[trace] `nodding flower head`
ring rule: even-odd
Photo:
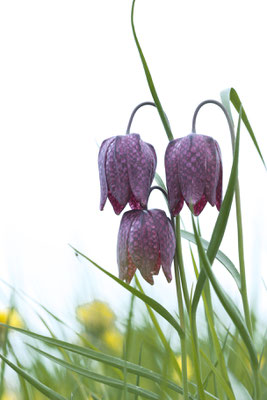
[[[134,275],[137,268],[139,269],[141,274],[146,281],[153,285],[153,275],[158,275],[161,264],[168,283],[172,280],[171,270],[171,266],[174,256],[176,244],[175,235],[170,219],[168,219],[164,211],[156,209],[151,210],[136,210],[128,211],[123,215],[118,234],[117,255],[119,270],[119,278],[129,283]]]
[[[155,151],[152,145],[146,143],[141,140],[139,134],[127,134],[129,135],[111,137],[103,142],[100,148],[98,159],[101,193],[100,208],[102,211],[108,197],[116,214],[120,214],[128,202],[133,209],[141,209],[146,208],[150,187],[155,174],[157,160]]]
[[[166,149],[165,158],[166,181],[167,181],[169,207],[172,215],[177,216],[182,209],[184,201],[190,206],[192,206],[194,215],[199,215],[208,201],[212,206],[216,205],[217,209],[220,210],[222,199],[222,165],[220,148],[217,142],[212,138],[208,136],[192,133],[187,136],[171,141]]]

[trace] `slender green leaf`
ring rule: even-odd
[[[213,230],[212,236],[207,250],[207,256],[211,265],[212,265],[220,246],[225,231],[231,208],[238,174],[239,145],[240,139],[240,123],[237,132],[234,155],[230,176],[227,188],[215,226]],[[200,298],[203,289],[206,281],[206,275],[204,270],[202,270],[199,275],[192,302],[192,317],[195,318],[197,308]]]
[[[49,345],[63,348],[69,351],[80,355],[112,366],[118,368],[122,370],[126,367],[127,372],[132,373],[151,380],[155,382],[160,382],[162,378],[160,374],[143,367],[127,361],[126,363],[122,359],[99,352],[88,348],[73,344],[54,338],[49,337],[42,335],[23,329],[10,326],[0,323],[0,326],[8,328],[16,331],[33,338],[41,341]],[[173,381],[167,380],[168,387],[176,392],[182,394],[184,390],[179,386],[172,382]]]
[[[228,113],[233,121],[230,104],[230,101],[233,105],[239,114],[239,111],[241,106],[241,102],[239,97],[235,89],[233,88],[229,88],[221,92],[221,96],[222,102],[226,109],[227,109]],[[266,169],[266,165],[261,152],[255,136],[244,109],[242,107],[242,114],[241,118],[245,125],[256,148],[261,159]]]
[[[139,367],[141,365],[142,355],[142,351],[143,347],[141,343],[139,354],[139,358],[138,363]],[[140,384],[140,375],[137,375],[136,382],[136,386],[138,386],[139,388]],[[138,400],[138,394],[136,394],[135,399],[136,400]]]
[[[82,253],[73,247],[69,246],[75,251],[75,253],[80,255],[87,260],[96,267],[114,280],[118,283],[123,287],[147,304],[159,314],[167,321],[173,326],[178,333],[180,337],[184,337],[184,332],[177,321],[175,319],[162,305],[150,297],[139,291],[115,276],[101,267],[89,258]]]
[[[171,131],[170,125],[166,115],[163,109],[155,88],[155,86],[153,82],[152,77],[150,72],[145,58],[135,31],[134,20],[134,14],[135,0],[133,0],[132,4],[131,19],[132,30],[135,42],[141,59],[147,80],[150,91],[155,103],[161,119],[165,130],[169,140],[173,140],[173,135]]]
[[[155,328],[160,339],[168,354],[170,354],[171,359],[175,369],[180,379],[182,379],[182,374],[181,369],[179,366],[175,355],[161,328],[159,323],[158,322],[154,313],[148,304],[146,304],[147,309],[152,322]],[[135,276],[136,283],[138,288],[140,292],[144,293],[143,289],[137,277]]]
[[[25,371],[24,370],[13,363],[3,355],[1,354],[0,353],[0,358],[16,372],[21,376],[33,386],[50,399],[53,400],[67,400],[66,398],[52,390],[52,389],[42,383],[35,378],[30,375]]]
[[[236,398],[236,399],[249,400],[253,400],[246,388],[244,387],[243,383],[236,379],[236,377],[232,374],[230,374],[230,377],[231,381],[234,391]]]
[[[68,369],[80,375],[93,380],[122,390],[126,387],[129,392],[134,394],[138,394],[144,398],[154,400],[161,399],[157,395],[150,391],[146,390],[134,385],[121,380],[105,376],[88,370],[82,367],[74,365],[73,363],[67,362],[61,359],[39,349],[33,346],[28,345],[33,349],[45,357],[67,369]]]
[[[216,377],[219,383],[222,387],[229,399],[230,400],[235,400],[235,397],[232,391],[229,387],[228,383],[226,382],[224,378],[218,370],[207,356],[204,351],[200,350],[202,356],[205,360],[211,370],[212,370]]]
[[[203,263],[203,266],[208,277],[215,291],[223,306],[234,323],[240,334],[249,352],[251,359],[253,367],[258,368],[258,364],[257,355],[252,341],[243,319],[238,310],[236,306],[226,293],[217,280],[211,268],[211,265],[202,245],[201,241],[198,235],[194,220],[192,217],[194,232],[198,248],[199,254]]]
[[[241,286],[240,275],[233,263],[222,251],[218,250],[217,254],[216,255],[217,260],[221,262],[223,266],[227,269],[234,279],[239,290],[241,290]],[[195,236],[191,233],[183,230],[181,230],[181,236],[185,239],[191,242],[196,244]],[[208,241],[202,238],[200,238],[204,249],[207,250],[209,245]]]
[[[217,358],[216,364],[218,364],[220,368],[223,379],[223,385],[221,384],[217,385],[216,379],[216,375],[214,375],[214,387],[218,389],[219,397],[222,398],[222,391],[230,391],[233,395],[229,378],[224,358],[223,351],[224,347],[221,348],[218,336],[215,329],[214,318],[212,318],[212,311],[209,306],[205,292],[203,290],[202,295],[205,310],[205,314],[209,330],[209,339],[210,337],[209,343],[211,359],[212,364],[215,360],[214,350],[215,350]],[[196,264],[193,253],[190,245],[191,255],[196,275],[198,274],[198,272]],[[227,389],[224,386],[225,383],[228,386]],[[217,389],[216,392],[217,394]]]

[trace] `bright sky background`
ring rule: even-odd
[[[55,312],[64,316],[74,312],[73,303],[89,301],[95,297],[110,301],[114,309],[126,311],[128,298],[118,284],[112,282],[92,266],[76,258],[68,242],[111,272],[117,275],[116,246],[120,217],[115,215],[108,202],[103,212],[99,212],[98,148],[103,140],[113,135],[124,134],[132,109],[140,102],[152,100],[131,31],[130,20],[131,0],[74,1],[62,0],[15,0],[0,2],[0,129],[1,135],[0,158],[1,194],[0,201],[0,246],[1,278],[22,289]],[[266,113],[267,72],[266,45],[267,31],[265,1],[197,0],[182,1],[172,0],[136,0],[136,29],[164,109],[167,114],[176,138],[190,133],[192,116],[197,104],[208,98],[220,100],[220,91],[233,86],[240,96],[265,158],[267,159]],[[266,251],[267,223],[266,199],[267,195],[266,172],[247,133],[243,127],[241,141],[240,175],[247,274],[251,300],[257,301],[262,314],[267,312],[266,297],[262,277],[267,284]],[[206,106],[200,113],[197,122],[197,131],[214,137],[221,145],[224,167],[224,188],[226,187],[231,161],[230,138],[226,121],[221,111],[214,106]],[[141,133],[142,139],[154,145],[158,155],[158,171],[165,181],[163,165],[164,153],[168,141],[156,111],[153,107],[145,107],[137,112],[131,132]],[[171,309],[175,309],[174,281],[168,286],[161,272],[152,289],[144,282],[147,292]],[[221,248],[237,265],[236,228],[233,214]],[[207,205],[200,218],[204,238],[209,239],[217,214],[216,210]],[[215,272],[234,299],[238,297],[230,276],[218,265]],[[163,197],[153,193],[149,206],[166,209]],[[184,207],[181,215],[190,231],[188,210]],[[189,282],[194,277],[189,259],[186,263]],[[0,298],[0,305],[4,306],[9,297],[5,291]]]

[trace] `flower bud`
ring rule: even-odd
[[[164,211],[156,209],[151,210],[135,210],[129,211],[124,214],[119,228],[117,250],[117,257],[119,269],[119,279],[126,280],[129,284],[137,268],[139,269],[141,274],[146,281],[153,285],[153,275],[158,275],[161,264],[168,283],[172,280],[171,270],[171,266],[174,256],[176,244],[175,236],[171,221],[167,217]]]
[[[188,206],[192,206],[194,215],[199,215],[208,201],[213,206],[216,204],[217,209],[220,210],[222,199],[222,165],[220,148],[218,144],[212,137],[192,133],[187,136],[171,141],[166,149],[165,158],[166,181],[167,181],[169,207],[172,215],[174,216],[178,215],[182,208],[185,200]]]

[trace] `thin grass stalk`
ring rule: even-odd
[[[211,328],[209,320],[209,315],[210,315],[213,328],[215,328],[214,315],[212,301],[209,281],[206,281],[204,288],[203,295],[202,293],[205,309],[205,316],[208,328],[209,346],[210,357],[212,362],[215,363],[215,354],[216,352],[215,345]],[[213,373],[212,372],[213,380],[214,390],[216,397],[218,394],[217,383],[215,374]],[[201,232],[199,218],[197,218],[197,226],[199,235],[201,238]],[[203,269],[202,264],[200,259],[200,269]],[[191,255],[193,258],[193,254],[190,245]],[[195,273],[197,272],[196,269],[196,265],[195,268]],[[196,277],[198,278],[198,273]],[[206,300],[206,305],[205,303]]]
[[[205,308],[207,308],[208,307],[206,298],[206,294],[205,289],[202,294],[203,301],[205,310],[205,315],[208,328],[209,346],[210,353],[211,359],[214,363],[215,359],[215,356],[214,358],[215,352],[215,348],[214,342],[212,338],[212,333],[209,321],[209,310]],[[191,256],[195,274],[197,279],[198,279],[199,273],[193,253],[192,249],[190,244],[189,244]],[[215,374],[212,371],[214,390],[215,396],[218,396],[218,392],[216,378]],[[210,287],[206,283],[205,288],[208,287],[209,289],[209,294],[210,292]]]
[[[235,194],[236,216],[237,225],[238,245],[239,261],[241,284],[241,295],[246,324],[250,333],[252,337],[253,332],[250,313],[248,300],[246,280],[245,264],[244,253],[244,248],[243,233],[242,222],[241,207],[240,192],[238,175],[236,179]],[[201,103],[197,108],[193,117],[192,127],[192,131],[195,132],[195,127],[196,119],[198,112],[203,105],[208,104],[214,104],[220,107],[224,113],[226,117],[228,123],[231,139],[233,156],[235,149],[235,133],[233,120],[231,115],[224,106],[219,102],[215,100],[206,100]]]
[[[195,235],[200,256],[202,258],[206,273],[221,303],[228,314],[237,328],[249,352],[251,360],[251,365],[253,372],[255,388],[255,400],[261,400],[261,391],[259,377],[259,365],[256,352],[254,346],[247,328],[243,322],[242,318],[237,312],[220,286],[212,271],[210,262],[202,246],[201,242],[197,233],[194,221],[192,216],[192,221]]]
[[[199,400],[205,400],[206,398],[204,391],[204,386],[203,388],[202,380],[200,364],[200,357],[199,352],[198,339],[196,321],[196,314],[191,312],[191,305],[190,307],[190,311],[189,315],[190,317],[191,337],[192,349],[193,353],[194,365],[194,369],[197,386],[198,392],[198,396]]]
[[[164,128],[169,139],[169,140],[173,140],[173,135],[167,118],[160,101],[155,87],[153,82],[152,77],[150,72],[145,58],[135,31],[134,20],[134,14],[135,0],[133,0],[132,4],[131,17],[131,22],[132,30],[135,42],[141,59],[147,80],[151,94],[153,98],[157,108],[159,114],[163,124]]]
[[[187,311],[189,312],[190,304],[188,289],[185,273],[183,258],[182,251],[181,232],[180,227],[180,216],[178,215],[175,220],[175,224],[176,244],[176,253],[179,271],[182,287],[185,303]]]
[[[236,218],[237,224],[238,245],[239,261],[240,272],[241,284],[241,295],[242,299],[245,318],[247,326],[251,336],[253,336],[253,332],[250,313],[249,306],[247,290],[246,277],[245,264],[244,251],[243,230],[242,223],[241,204],[240,193],[239,182],[237,178],[237,181],[235,191]]]
[[[241,283],[241,295],[243,306],[246,323],[251,336],[253,336],[253,332],[250,313],[249,306],[247,291],[246,276],[245,266],[244,249],[243,231],[242,220],[241,206],[240,189],[238,176],[236,180],[235,195],[236,217],[237,227],[238,245],[239,263]],[[234,124],[233,119],[229,115],[230,125],[229,123],[231,137],[232,149],[234,155],[235,143],[235,137]]]
[[[184,308],[183,304],[182,291],[180,277],[177,255],[175,255],[174,262],[175,277],[176,285],[177,298],[178,302],[178,307],[181,327],[185,333],[185,327]],[[187,367],[187,359],[186,342],[186,338],[185,336],[180,338],[181,345],[182,367],[182,378],[184,393],[184,400],[188,400],[188,390]]]
[[[179,293],[181,291],[180,282],[180,275],[181,277],[182,287],[186,306],[190,317],[190,321],[191,329],[193,328],[191,336],[192,340],[194,361],[195,373],[198,389],[199,396],[200,400],[205,399],[205,395],[201,377],[201,368],[199,352],[198,343],[198,337],[197,333],[196,320],[191,320],[190,303],[184,268],[183,258],[182,253],[182,248],[180,226],[180,217],[179,214],[176,218],[175,230],[176,236],[176,251],[174,261],[174,265],[175,273],[178,304],[179,305]],[[183,365],[186,364],[186,347],[183,348],[185,345],[181,339],[182,366],[182,376],[184,376]],[[180,321],[182,327],[181,315],[179,306]],[[186,329],[182,328],[184,331]],[[183,315],[183,309],[182,312]]]

